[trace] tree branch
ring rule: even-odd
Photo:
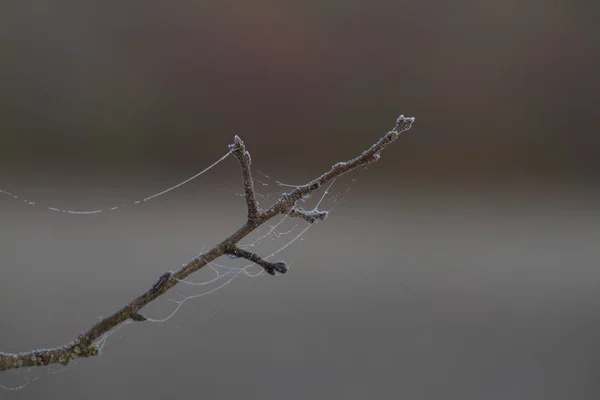
[[[260,211],[255,195],[254,184],[251,174],[251,168],[250,170],[251,160],[250,153],[246,149],[242,139],[236,135],[234,137],[234,144],[228,146],[233,154],[239,161],[241,168],[248,213],[248,222],[254,222],[258,218]]]
[[[236,244],[262,224],[279,214],[288,214],[306,219],[309,223],[324,218],[326,214],[319,211],[306,211],[295,207],[298,200],[336,178],[359,167],[372,163],[378,160],[383,149],[398,138],[399,134],[409,129],[415,119],[400,115],[394,128],[361,154],[353,159],[335,164],[330,170],[307,184],[299,186],[289,193],[284,193],[274,205],[264,212],[259,209],[256,201],[250,169],[250,156],[240,138],[236,135],[230,148],[238,160],[241,166],[248,211],[248,219],[240,228],[214,247],[193,259],[176,272],[168,271],[161,275],[148,290],[111,315],[100,320],[87,330],[81,333],[72,341],[56,348],[42,349],[19,353],[0,352],[0,371],[24,367],[43,366],[54,363],[60,363],[66,365],[74,359],[93,356],[99,354],[97,344],[104,335],[128,319],[141,322],[146,321],[146,317],[138,311],[144,307],[190,275],[224,254],[229,254],[248,259],[262,266],[269,273],[273,275],[276,271],[284,273],[288,270],[284,263],[271,263],[254,254],[238,248]]]

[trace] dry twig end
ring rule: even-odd
[[[412,117],[406,117],[403,115],[401,115],[397,118],[396,125],[393,130],[395,132],[400,133],[404,131],[406,131],[410,129],[416,118]]]

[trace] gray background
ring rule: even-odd
[[[82,361],[61,374],[59,367],[0,375],[0,385],[21,385],[25,377],[38,380],[18,392],[0,391],[0,398],[28,399],[181,398],[187,397],[228,398],[594,399],[598,398],[599,346],[599,144],[597,116],[600,63],[597,2],[547,1],[259,1],[248,2],[4,1],[0,6],[0,188],[37,202],[35,207],[0,195],[0,350],[17,351],[61,344],[149,287],[158,275],[185,262],[238,227],[245,214],[238,167],[231,158],[195,182],[150,203],[89,217],[49,213],[45,207],[84,209],[131,203],[191,176],[225,153],[234,133],[242,135],[266,184],[258,187],[265,207],[282,191],[274,181],[305,183],[337,161],[356,155],[386,132],[400,113],[417,117],[415,127],[383,153],[380,162],[338,182],[332,191],[341,198],[327,221],[316,226],[280,256],[294,266],[286,276],[239,279],[212,295],[188,303],[169,323],[128,325],[111,337],[102,356]],[[174,292],[147,310],[158,318],[171,310]],[[263,255],[285,241],[280,240],[255,249]],[[193,279],[210,279],[207,270]]]

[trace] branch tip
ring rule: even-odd
[[[278,272],[282,274],[285,274],[288,270],[287,264],[284,262],[277,262],[272,264],[272,269],[264,269],[270,274],[275,276],[275,272]]]
[[[415,118],[413,117],[405,117],[404,115],[400,115],[397,119],[395,128],[393,130],[394,132],[401,133],[401,132],[409,130],[411,128],[412,124],[415,120]]]
[[[234,135],[234,144],[229,147],[232,148],[244,146],[244,144],[240,136],[236,135]]]

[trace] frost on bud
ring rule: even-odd
[[[234,138],[234,143],[228,146],[230,150],[230,151],[234,151],[243,147],[244,145],[243,141],[242,140],[238,135],[235,135]]]
[[[397,118],[396,125],[393,131],[399,133],[410,129],[415,119],[414,117],[406,117],[403,115],[401,115]]]
[[[288,271],[287,264],[284,262],[278,262],[274,263],[270,263],[263,265],[262,265],[266,272],[271,275],[275,275],[275,272],[278,272],[282,274],[284,274]]]

